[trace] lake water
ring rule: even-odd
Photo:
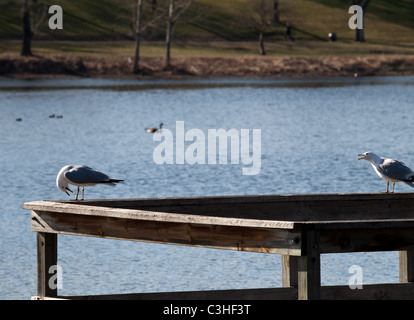
[[[0,79],[0,191],[0,299],[27,299],[36,294],[36,238],[30,227],[30,213],[20,207],[23,202],[46,199],[68,199],[67,195],[56,188],[55,179],[60,168],[67,164],[85,164],[107,173],[114,178],[125,179],[125,183],[113,188],[102,186],[85,189],[86,198],[119,198],[263,194],[384,192],[387,184],[377,177],[368,162],[357,160],[357,153],[369,151],[403,160],[408,165],[414,168],[414,124],[412,120],[414,95],[414,77],[381,77],[377,78],[298,80],[242,79],[172,80],[153,81],[86,79],[28,81],[8,79]],[[63,288],[58,292],[64,295],[241,288],[255,288],[281,286],[281,259],[279,255],[248,253],[61,235],[59,239],[59,263],[63,272]],[[175,133],[176,121],[184,121],[186,130],[197,128],[207,133],[208,129],[261,129],[261,172],[256,175],[242,175],[243,164],[187,164],[159,165],[154,162],[153,151],[159,143],[143,129],[164,122],[164,127]],[[322,284],[348,284],[351,265],[362,266],[364,283],[398,282],[398,252],[322,255]],[[396,192],[414,192],[409,186],[397,183]],[[49,118],[53,114],[63,117]]]

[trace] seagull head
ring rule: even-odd
[[[56,183],[57,187],[63,192],[64,192],[69,196],[70,196],[69,192],[74,192],[69,188],[68,183],[68,182],[64,175],[67,170],[67,166],[63,168],[62,168],[58,174],[57,176]]]
[[[370,161],[369,160],[372,156],[372,152],[365,152],[361,154],[358,154],[358,157],[361,157],[357,159],[359,160],[366,160]]]
[[[372,152],[366,152],[357,155],[361,158],[358,158],[358,160],[366,160],[373,164],[379,163],[378,162],[382,159],[379,156]]]

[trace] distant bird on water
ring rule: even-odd
[[[161,131],[163,125],[162,121],[159,126],[159,128],[155,128],[149,127],[151,128],[145,128],[145,131],[148,133],[154,133],[158,131]]]
[[[366,160],[370,162],[378,176],[387,181],[387,189],[386,193],[389,193],[389,183],[392,182],[393,186],[391,193],[395,192],[394,191],[395,185],[398,182],[403,182],[410,186],[414,188],[414,172],[409,168],[402,162],[398,160],[380,157],[372,152],[367,152],[357,155],[359,156],[358,160]]]
[[[69,192],[74,192],[69,188],[68,184],[74,185],[78,187],[75,201],[78,200],[79,188],[82,187],[82,200],[84,200],[84,186],[93,186],[97,184],[101,184],[105,185],[114,186],[118,183],[122,182],[125,180],[112,179],[106,174],[83,165],[65,165],[59,172],[57,176],[56,183],[58,188],[69,196],[70,196]]]

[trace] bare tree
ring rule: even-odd
[[[362,9],[362,18],[364,22],[364,15],[370,1],[371,0],[351,0],[351,4],[354,5],[359,5]],[[360,29],[356,28],[356,36],[355,41],[364,42],[365,40],[364,33],[364,29]]]
[[[140,72],[139,62],[140,60],[140,55],[141,35],[149,28],[153,27],[158,26],[160,22],[165,18],[165,11],[161,9],[162,10],[157,10],[156,6],[157,2],[156,0],[152,0],[151,7],[151,12],[147,11],[144,12],[143,8],[144,0],[134,0],[134,3],[127,3],[130,9],[131,15],[130,14],[131,19],[128,24],[130,27],[130,32],[135,35],[136,46],[135,47],[135,53],[133,65],[133,72],[136,74]],[[145,21],[142,16],[146,14],[147,19],[146,17]]]
[[[31,38],[32,40],[33,33],[31,29],[30,16],[30,12],[31,2],[37,0],[24,0],[22,12],[22,16],[23,36],[23,42],[21,54],[23,56],[32,56],[31,47]]]
[[[177,2],[174,0],[170,0],[169,9],[167,29],[166,36],[166,55],[165,66],[168,67],[170,66],[171,55],[170,53],[172,38],[172,33],[173,27],[176,21],[182,16],[184,12],[186,12],[192,3],[192,0],[177,0]]]
[[[274,22],[276,25],[279,21],[279,0],[273,0],[273,10]]]
[[[251,27],[255,29],[259,34],[259,40],[260,54],[265,56],[266,52],[264,46],[264,35],[267,28],[271,26],[276,16],[278,16],[275,10],[277,10],[277,1],[271,0],[247,0],[246,11],[247,19]]]
[[[134,34],[136,42],[135,50],[135,54],[133,66],[133,73],[140,73],[139,60],[140,62],[140,52],[141,36],[147,29],[159,27],[162,21],[168,16],[167,32],[166,39],[166,62],[165,60],[166,67],[170,66],[170,62],[171,56],[170,52],[172,39],[172,32],[175,23],[190,6],[193,0],[169,0],[169,6],[161,5],[160,6],[158,0],[151,0],[150,9],[146,7],[143,0],[132,0],[135,2],[130,2],[126,0],[130,9],[131,15],[131,19],[129,23],[131,33]],[[199,15],[195,15],[196,18]]]
[[[23,37],[23,41],[21,53],[22,56],[32,56],[31,47],[31,42],[32,38],[37,32],[42,23],[44,22],[47,14],[47,9],[45,3],[40,3],[36,0],[24,0],[23,4],[22,15]],[[31,13],[33,13],[35,19],[31,19]]]
[[[173,22],[174,2],[174,0],[170,0],[169,11],[167,28],[166,39],[166,57],[165,66],[168,67],[170,66],[170,55],[171,39]]]
[[[136,75],[139,71],[139,52],[140,48],[141,28],[141,20],[142,4],[142,0],[138,0],[137,7],[136,27],[136,40],[135,55],[133,67],[133,71]]]

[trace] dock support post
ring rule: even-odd
[[[282,286],[285,287],[297,287],[298,285],[298,256],[282,255]]]
[[[37,292],[38,298],[51,297],[57,297],[57,286],[53,285],[49,285],[52,283],[51,279],[54,274],[49,272],[51,266],[57,265],[57,234],[49,233],[37,232]]]
[[[399,275],[400,283],[403,283],[414,282],[414,250],[407,250],[405,251],[399,251]]]
[[[305,254],[304,256],[300,256],[298,260],[298,300],[312,300],[320,298],[321,276],[320,275],[320,259],[319,236],[319,232],[312,230],[306,230],[303,234]]]

